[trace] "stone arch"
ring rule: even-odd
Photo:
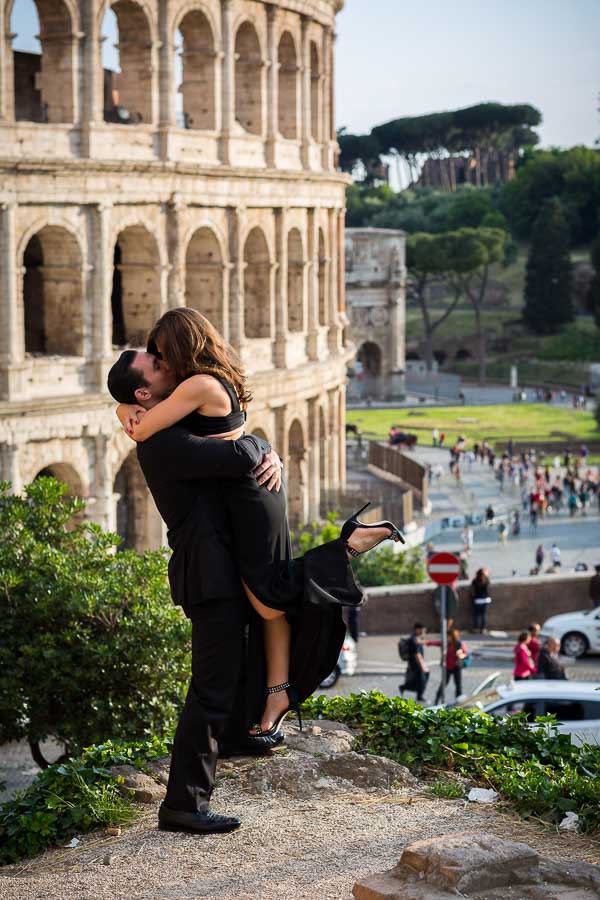
[[[382,352],[380,347],[376,342],[368,341],[361,345],[357,354],[357,369],[359,369],[359,383],[361,386],[361,393],[363,397],[372,397],[379,398],[382,393],[383,384],[382,377]]]
[[[186,254],[186,280],[185,287],[186,305],[197,310],[207,317],[221,333],[224,326],[224,263],[218,239],[210,227],[204,226],[196,230],[189,241]]]
[[[269,440],[266,433],[263,429],[259,428],[252,428],[250,433],[256,437],[269,442]]]
[[[305,315],[304,288],[304,268],[305,264],[302,238],[299,229],[293,228],[288,232],[287,245],[287,296],[288,328],[289,332],[302,332],[304,328]]]
[[[298,139],[297,105],[298,87],[298,68],[296,46],[290,31],[284,31],[280,39],[278,47],[278,126],[280,134],[287,139]]]
[[[131,549],[141,551],[157,545],[156,538],[156,514],[137,458],[136,451],[132,450],[126,457],[115,475],[113,487],[116,503],[116,530],[122,539],[119,550]]]
[[[83,307],[82,260],[80,247],[74,235],[64,227],[56,225],[46,225],[29,237],[23,251],[23,279],[22,288],[24,323],[24,348],[27,353],[69,356],[83,355],[84,328]]]
[[[214,34],[210,21],[203,11],[195,7],[184,12],[178,27],[181,38],[182,81],[178,89],[182,96],[182,109],[183,127],[196,130],[214,130],[216,126],[216,71],[217,57]]]
[[[121,124],[151,123],[153,118],[152,105],[152,58],[153,30],[151,20],[143,5],[133,0],[117,0],[104,8],[103,21],[110,8],[114,14],[117,22],[118,38],[119,72],[104,67],[104,121]]]
[[[291,424],[288,434],[288,505],[290,521],[296,524],[306,521],[307,515],[307,478],[305,457],[306,453],[306,445],[304,431],[299,420],[295,419]]]
[[[472,353],[469,349],[465,348],[459,348],[454,355],[454,359],[457,361],[463,361],[472,358]]]
[[[68,463],[61,462],[48,464],[37,472],[33,479],[34,480],[44,477],[51,477],[66,485],[68,489],[66,493],[66,497],[84,499],[86,492],[82,480],[74,467]],[[70,530],[85,520],[85,510],[81,510],[71,517],[66,525],[67,530]]]
[[[41,53],[14,50],[12,59],[15,119],[43,123],[73,123],[75,114],[75,100],[74,96],[76,47],[77,14],[65,0],[34,0],[39,22],[37,34],[41,48]],[[11,21],[19,0],[9,7],[6,21]]]
[[[311,114],[310,119],[311,136],[313,140],[318,142],[321,137],[321,63],[318,45],[315,41],[310,41],[310,110]]]
[[[320,326],[326,326],[329,321],[329,312],[327,300],[327,264],[325,236],[322,228],[319,228],[318,237],[318,320]]]
[[[244,21],[237,30],[235,41],[235,119],[247,132],[257,135],[263,134],[263,112],[262,95],[263,61],[260,43],[255,27],[250,21]]]
[[[246,338],[266,338],[271,336],[271,263],[269,250],[266,238],[261,228],[255,227],[249,232],[244,245],[244,330]]]
[[[119,232],[114,247],[113,270],[113,282],[111,298],[112,320],[112,341],[115,346],[145,346],[147,334],[160,314],[161,306],[161,270],[159,248],[155,238],[143,225],[131,224]]]

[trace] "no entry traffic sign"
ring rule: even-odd
[[[460,576],[461,566],[459,558],[453,554],[445,552],[440,552],[432,555],[428,561],[427,566],[427,570],[431,579],[438,584],[443,585],[451,584],[454,580]]]

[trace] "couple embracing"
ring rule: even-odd
[[[353,577],[350,560],[386,539],[403,540],[399,530],[390,522],[364,526],[355,515],[344,524],[339,538],[312,550],[299,559],[292,559],[280,458],[266,441],[245,432],[246,409],[252,398],[243,370],[233,351],[206,318],[189,307],[168,310],[152,328],[145,351],[125,350],[109,372],[108,388],[119,405],[116,413],[128,435],[137,443],[137,455],[148,486],[167,528],[172,555],[169,562],[169,580],[173,601],[181,606],[192,624],[192,677],[175,735],[166,798],[159,811],[160,828],[203,833],[230,832],[240,826],[239,818],[217,814],[209,808],[218,756],[239,753],[265,754],[284,739],[281,725],[288,712],[295,711],[335,666],[346,632],[341,609],[360,605],[363,596]]]

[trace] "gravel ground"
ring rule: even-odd
[[[118,838],[98,833],[85,837],[75,850],[54,850],[26,865],[3,869],[0,875],[0,898],[8,900],[122,900],[202,900],[208,898],[279,900],[302,900],[308,898],[339,900],[350,898],[353,884],[359,878],[391,868],[397,863],[406,844],[416,840],[459,831],[490,831],[509,839],[523,840],[554,860],[600,862],[600,844],[578,835],[550,833],[534,823],[524,822],[501,806],[486,807],[455,800],[431,799],[423,794],[421,785],[389,793],[315,793],[314,799],[300,800],[277,794],[257,796],[241,791],[236,777],[222,779],[215,798],[214,809],[241,814],[243,827],[231,835],[200,837],[157,831],[155,807],[143,807],[141,818]],[[269,761],[235,763],[235,766],[269,765]],[[112,858],[109,866],[105,862],[108,853]]]

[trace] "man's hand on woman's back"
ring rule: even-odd
[[[259,485],[265,486],[267,490],[279,492],[282,481],[282,463],[275,451],[271,450],[263,456],[261,463],[252,471]]]

